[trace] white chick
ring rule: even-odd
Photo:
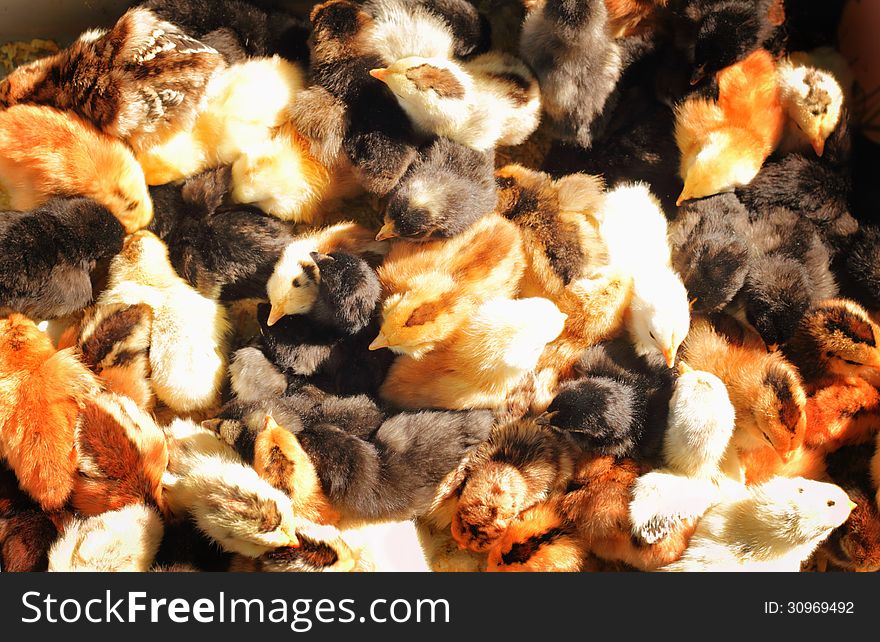
[[[802,563],[831,532],[846,521],[855,505],[843,490],[836,485],[800,478],[775,477],[763,484],[742,488],[740,495],[713,506],[701,519],[685,553],[679,560],[660,569],[664,571],[757,571],[798,572]]]
[[[734,431],[735,412],[724,384],[718,377],[707,372],[692,370],[682,362],[680,366],[682,373],[676,382],[674,392],[669,404],[669,414],[663,447],[665,467],[648,473],[638,478],[634,487],[630,510],[632,533],[650,545],[661,540],[685,520],[698,518],[722,498],[722,483],[726,487],[734,481],[725,481],[719,467]]]
[[[371,75],[385,83],[414,124],[423,134],[441,136],[480,151],[486,151],[498,145],[518,145],[536,130],[540,120],[541,102],[537,80],[525,64],[511,55],[499,52],[491,52],[461,63],[441,58],[408,57],[396,61],[387,68],[370,70]]]
[[[407,0],[370,0],[363,5],[363,10],[372,17],[372,23],[368,26],[364,35],[366,46],[370,51],[375,51],[383,60],[389,62],[412,56],[450,58],[454,55],[455,42],[452,32],[443,19],[425,7]]]
[[[49,551],[49,571],[62,572],[84,571],[91,572],[148,572],[158,550],[164,533],[162,520],[155,511],[141,504],[131,504],[120,509],[81,519],[77,518],[70,521]]]
[[[217,302],[203,296],[177,275],[169,260],[167,248],[153,233],[142,231],[127,237],[122,252],[111,260],[108,286],[97,301],[99,305],[122,303],[129,305],[144,303],[153,309],[149,358],[152,370],[151,380],[156,396],[172,410],[181,413],[202,411],[219,405],[222,385],[227,366],[226,345],[230,328],[225,309]]]
[[[811,66],[803,56],[793,56],[778,65],[777,69],[780,91],[780,99],[789,117],[784,138],[781,145],[781,152],[800,151],[810,145],[818,156],[822,156],[826,140],[839,124],[844,101],[844,91],[832,73]]]
[[[360,525],[356,527],[343,527],[341,537],[353,550],[358,558],[358,570],[377,572],[426,572],[430,570],[413,521],[402,521]]]
[[[601,214],[599,234],[608,246],[609,265],[631,276],[633,284],[633,294],[626,316],[626,324],[638,355],[662,354],[669,367],[673,366],[678,349],[688,334],[690,326],[690,309],[687,293],[680,277],[671,266],[671,251],[667,236],[667,221],[658,201],[643,183],[621,185],[607,193]]]
[[[285,315],[303,314],[311,309],[317,297],[320,280],[320,273],[311,253],[327,254],[334,251],[341,250],[357,254],[373,254],[381,256],[388,251],[388,243],[375,240],[375,234],[354,223],[344,222],[303,235],[284,249],[267,283],[267,294],[272,308],[267,322],[270,327]]]

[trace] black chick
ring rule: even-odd
[[[33,572],[46,571],[48,567],[48,550],[57,537],[57,527],[48,516],[20,489],[14,473],[0,465],[0,571],[5,572]]]
[[[398,237],[408,240],[426,240],[451,237],[462,232],[479,218],[495,209],[497,198],[495,186],[493,154],[477,151],[444,138],[439,138],[421,150],[418,158],[409,168],[398,186],[391,194],[386,208],[384,225],[376,240]]]
[[[654,459],[659,455],[666,427],[669,402],[673,393],[674,375],[660,356],[638,357],[630,343],[623,341],[613,341],[592,347],[585,352],[575,369],[583,376],[563,385],[547,410],[550,424],[570,433],[586,450],[599,454],[633,458],[639,460]]]
[[[409,519],[427,512],[431,507],[438,487],[443,479],[458,466],[469,450],[489,437],[493,422],[490,411],[429,411],[399,414],[386,420],[371,434],[356,425],[353,433],[345,429],[350,426],[336,424],[341,413],[330,413],[325,417],[313,413],[307,420],[295,420],[288,425],[282,421],[283,414],[274,414],[278,404],[288,404],[287,400],[275,400],[263,406],[262,418],[270,410],[277,422],[294,433],[316,469],[323,491],[336,509],[355,519]],[[233,445],[245,461],[253,461],[253,444],[264,425],[260,420],[245,422],[226,416],[242,413],[226,408],[215,428],[224,440]],[[324,403],[331,406],[347,400],[331,399]],[[366,419],[366,424],[372,423],[372,417]]]
[[[17,311],[36,319],[57,318],[73,313],[89,305],[94,297],[90,275],[99,261],[110,258],[122,250],[124,228],[107,209],[92,200],[83,198],[56,198],[29,212],[0,212],[0,308]]]
[[[855,234],[847,251],[842,256],[842,265],[838,271],[845,294],[855,299],[865,306],[872,309],[880,308],[880,227],[873,225],[867,225],[863,224]]]
[[[838,30],[846,0],[824,0],[820,2],[804,2],[800,0],[784,0],[785,30],[787,37],[787,50],[792,51],[807,51],[826,45],[837,46]]]
[[[670,227],[669,239],[672,246],[672,265],[681,276],[689,295],[692,299],[692,309],[699,312],[709,313],[721,311],[740,291],[747,277],[750,249],[746,236],[748,225],[748,212],[731,192],[705,198],[686,202],[678,210],[677,217]]]
[[[154,561],[154,567],[174,569],[180,565],[188,568],[193,567],[201,571],[212,572],[220,572],[227,571],[234,555],[223,550],[197,527],[191,519],[172,520],[165,520],[163,538]]]
[[[681,45],[692,52],[691,84],[695,85],[705,78],[713,78],[718,71],[743,59],[758,48],[773,44],[784,17],[780,0],[678,0],[670,4],[675,18],[676,37]]]
[[[242,0],[148,0],[142,5],[153,11],[162,18],[181,27],[190,35],[222,52],[230,63],[239,61],[228,56],[229,47],[222,44],[231,34],[244,57],[260,57],[278,54],[290,60],[307,62],[309,27],[306,21],[284,11],[268,11]]]
[[[372,22],[372,18],[351,0],[331,0],[315,7],[310,16],[312,28],[310,39],[310,73],[312,84],[321,86],[335,98],[345,105],[347,126],[340,145],[353,166],[356,178],[367,191],[383,196],[393,189],[417,155],[416,138],[409,119],[385,85],[368,74],[371,69],[385,67],[385,61],[362,42],[364,29]]]
[[[318,296],[311,310],[304,315],[287,315],[272,326],[268,325],[269,305],[261,303],[257,312],[262,335],[263,351],[267,358],[287,376],[290,390],[309,383],[331,394],[376,394],[394,357],[389,349],[371,351],[367,348],[378,333],[380,323],[379,310],[381,287],[374,270],[361,258],[342,252],[335,252],[328,255],[313,255],[320,277]]]
[[[288,224],[265,214],[254,206],[238,205],[223,206],[222,202],[230,187],[231,175],[229,167],[207,171],[186,181],[182,186],[167,185],[151,189],[156,213],[149,229],[165,241],[171,262],[177,272],[204,295],[229,300],[264,297],[266,283],[283,250],[295,238]]]
[[[753,218],[760,218],[765,211],[781,207],[809,218],[818,228],[827,245],[835,252],[845,248],[849,238],[857,230],[857,223],[850,213],[848,204],[851,191],[850,163],[851,143],[846,113],[842,113],[840,124],[827,139],[823,157],[794,153],[766,163],[757,175],[748,185],[737,188],[736,194],[750,212]]]

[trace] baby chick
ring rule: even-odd
[[[759,49],[740,62],[718,73],[718,99],[714,103],[699,97],[686,100],[676,108],[675,137],[681,154],[680,173],[684,181],[684,187],[677,203],[726,191],[748,184],[758,173],[764,161],[778,145],[783,132],[784,116],[774,62],[769,52]]]
[[[806,397],[801,379],[794,367],[778,352],[767,353],[764,348],[733,344],[713,328],[709,320],[701,319],[693,327],[683,347],[684,351],[682,357],[692,368],[714,374],[725,384],[736,412],[736,428],[731,444],[740,453],[760,450],[769,446],[782,458],[790,456],[803,442],[806,425],[805,407]]]
[[[273,325],[285,315],[304,314],[310,310],[317,297],[320,279],[312,253],[327,254],[338,250],[361,255],[369,259],[383,256],[387,251],[387,244],[375,241],[370,231],[355,223],[344,222],[298,236],[284,248],[265,287],[271,306],[271,312],[268,318],[268,326]]]
[[[164,511],[165,503],[162,493],[162,478],[168,464],[168,452],[164,434],[149,414],[137,407],[131,399],[121,395],[101,393],[87,403],[82,412],[76,435],[76,444],[78,456],[78,473],[70,500],[71,505],[83,515],[96,515],[132,504],[144,503]]]
[[[602,112],[609,96],[615,88],[623,66],[622,56],[618,45],[607,34],[608,14],[603,0],[589,0],[583,3],[571,3],[564,0],[547,0],[543,5],[530,11],[523,26],[520,42],[520,55],[536,74],[540,85],[544,110],[560,137],[577,142],[581,147],[589,148],[593,141],[592,123]]]
[[[471,318],[428,353],[418,358],[407,355],[399,357],[391,367],[379,393],[384,400],[399,407],[461,409],[502,407],[509,394],[536,366],[545,346],[561,333],[566,318],[551,301],[541,298],[515,300],[493,299],[479,307]]]
[[[157,398],[174,411],[183,413],[203,411],[220,404],[220,389],[226,370],[226,341],[229,329],[225,311],[219,304],[199,294],[174,272],[166,247],[153,233],[142,231],[126,238],[122,252],[111,261],[108,287],[99,298],[98,304],[147,304],[153,311],[150,347],[151,381]]]
[[[518,145],[534,132],[540,122],[541,96],[537,81],[525,64],[511,55],[500,52],[489,52],[462,63],[443,58],[408,57],[396,61],[386,68],[372,69],[370,74],[387,85],[420,133],[426,136],[441,136],[479,151],[487,151],[498,145]]]
[[[122,226],[106,208],[88,199],[52,199],[30,212],[4,212],[0,214],[0,307],[18,311],[37,319],[63,317],[88,306],[94,296],[90,274],[98,262],[108,259],[120,251],[124,232]]]
[[[852,238],[844,258],[843,281],[842,286],[858,300],[874,310],[880,308],[880,227],[872,225],[862,224]]]
[[[444,138],[439,138],[419,151],[419,156],[410,166],[397,187],[390,195],[384,214],[384,224],[376,237],[380,241],[394,237],[416,241],[450,237],[462,232],[479,218],[493,211],[496,205],[496,193],[491,155],[479,152]]]
[[[171,262],[178,274],[206,297],[221,297],[225,300],[258,297],[265,295],[265,285],[284,248],[293,240],[294,236],[286,224],[251,207],[221,205],[230,187],[231,177],[228,167],[208,171],[189,179],[182,187],[168,186],[152,190],[179,190],[181,199],[166,210],[165,203],[172,199],[155,200],[156,217],[150,227],[167,245]]]
[[[497,427],[486,442],[477,448],[469,458],[454,488],[449,489],[449,495],[443,499],[430,518],[436,522],[451,519],[451,533],[459,545],[480,553],[489,550],[503,535],[512,521],[524,510],[566,487],[572,473],[574,450],[562,435],[529,419]]]
[[[844,98],[843,89],[832,73],[811,66],[801,57],[793,56],[778,65],[777,71],[780,89],[780,99],[785,107],[789,118],[781,148],[781,152],[802,151],[804,147],[811,147],[819,157],[824,153],[825,141],[839,124],[842,113]]]
[[[688,296],[680,277],[671,267],[671,252],[668,240],[667,221],[657,201],[644,184],[621,185],[607,194],[601,215],[600,234],[607,247],[610,265],[630,273],[632,280],[632,296],[626,318],[626,325],[639,355],[661,354],[669,367],[673,367],[679,346],[688,334],[690,323]],[[635,228],[641,230],[635,244],[632,232]]]
[[[149,224],[153,214],[152,204],[144,179],[143,171],[128,148],[119,141],[97,131],[88,123],[75,115],[40,106],[20,105],[0,111],[0,195],[7,208],[25,211],[36,208],[55,196],[82,196],[90,198],[109,209],[129,234]]]
[[[76,357],[72,350],[56,351],[49,338],[30,320],[18,314],[14,314],[0,321],[0,374],[5,382],[0,400],[0,455],[15,473],[22,488],[45,510],[54,510],[63,507],[74,486],[77,464],[75,434],[83,405],[99,389],[95,377]]]
[[[801,565],[833,530],[845,522],[855,505],[841,488],[835,485],[801,478],[776,477],[764,483],[742,491],[742,496],[721,503],[711,508],[701,519],[687,549],[681,559],[664,567],[662,571],[761,571],[798,572]]]
[[[651,545],[665,537],[685,519],[697,519],[716,501],[720,500],[720,467],[734,430],[735,411],[722,381],[710,373],[691,370],[681,361],[683,372],[677,380],[670,404],[668,424],[663,443],[663,456],[665,467],[640,476],[634,487],[630,511],[633,534]]]
[[[201,99],[212,75],[224,66],[223,58],[217,51],[188,36],[173,24],[164,21],[148,9],[134,8],[126,12],[109,31],[94,30],[84,33],[68,48],[53,56],[40,59],[16,69],[0,83],[0,105],[5,107],[26,103],[45,105],[77,113],[103,132],[123,140],[136,150],[140,150],[192,125]]]
[[[4,467],[0,467],[0,567],[5,572],[23,572],[46,571],[48,566],[48,550],[57,537],[57,527],[50,517],[37,506],[20,488],[15,475]]]
[[[656,27],[661,10],[669,4],[669,0],[605,0],[605,4],[608,15],[608,25],[609,33],[614,39],[638,34]]]
[[[547,409],[550,424],[571,434],[579,444],[590,452],[643,459],[650,459],[657,455],[662,444],[673,383],[672,372],[657,355],[640,356],[624,340],[602,344],[589,348],[575,367],[578,377],[560,386],[559,391]]]
[[[116,510],[105,512],[85,518],[75,518],[66,524],[62,533],[49,552],[49,571],[60,572],[146,572],[152,564],[163,536],[163,522],[154,510],[142,504],[133,504]]]
[[[483,303],[490,299],[514,296],[524,268],[523,244],[517,227],[499,215],[491,214],[481,218],[463,232],[447,240],[437,240],[416,244],[399,242],[394,245],[378,271],[384,294],[381,331],[371,347],[375,349],[387,347],[398,353],[407,354],[418,359],[452,334]]]

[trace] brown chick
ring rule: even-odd
[[[657,27],[659,20],[659,10],[668,6],[668,0],[604,0],[608,16],[608,32],[614,38],[623,38],[649,32]]]
[[[762,349],[732,344],[705,319],[697,319],[692,326],[684,347],[682,358],[693,368],[715,374],[725,383],[736,412],[736,428],[731,443],[741,454],[769,447],[781,458],[789,457],[803,442],[806,425],[806,395],[796,369],[778,352],[768,353]]]
[[[174,132],[191,126],[207,83],[214,72],[224,66],[224,60],[217,51],[188,36],[172,24],[164,21],[147,9],[135,8],[126,12],[109,31],[95,30],[84,33],[68,48],[52,56],[40,59],[16,69],[0,83],[0,105],[5,107],[25,103],[46,105],[77,113],[92,122],[101,131],[124,140],[137,150],[157,142]]]
[[[143,228],[152,220],[153,208],[142,170],[129,149],[119,141],[97,131],[88,123],[77,116],[46,107],[19,105],[0,111],[0,200],[9,208],[24,211],[34,209],[54,196],[87,196],[108,208],[129,233]]]
[[[482,218],[462,233],[450,239],[421,243],[395,242],[378,272],[385,298],[382,308],[382,325],[377,339],[371,344],[370,349],[389,348],[396,352],[419,358],[451,335],[484,302],[497,297],[511,297],[515,294],[525,266],[522,240],[517,226],[498,215],[492,214]]]
[[[494,299],[485,303],[457,330],[431,351],[417,359],[407,355],[400,356],[391,367],[380,390],[383,399],[395,405],[410,409],[431,408],[452,409],[501,408],[506,404],[510,393],[535,367],[546,345],[561,333],[566,318],[551,301],[542,298],[516,299]]]
[[[439,514],[451,515],[451,534],[460,547],[479,552],[488,551],[504,534],[511,522],[527,508],[564,489],[571,476],[575,449],[562,435],[530,419],[497,426],[487,442],[479,446],[466,463],[462,478],[438,511]]]
[[[760,48],[743,60],[719,72],[717,76],[719,95],[716,103],[697,97],[687,100],[676,108],[675,139],[681,153],[680,174],[684,181],[684,188],[677,201],[678,205],[687,200],[732,190],[736,187],[748,184],[757,174],[765,160],[779,144],[785,124],[785,115],[781,104],[775,64],[769,52]]]
[[[98,384],[93,374],[77,359],[72,350],[56,351],[49,338],[30,320],[18,313],[0,321],[0,437],[0,458],[4,458],[18,478],[21,488],[47,511],[62,508],[73,488],[77,459],[74,439],[82,407],[97,390]]]

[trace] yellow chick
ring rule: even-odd
[[[777,70],[781,101],[789,119],[781,146],[782,152],[800,151],[810,146],[818,156],[822,156],[826,140],[839,124],[844,101],[844,91],[832,73],[810,66],[805,57],[792,55],[789,59],[780,63]]]
[[[107,207],[130,234],[144,227],[152,221],[153,207],[141,168],[128,148],[120,141],[96,130],[93,125],[73,113],[63,113],[49,107],[26,105],[16,105],[0,111],[0,207],[24,211],[34,209],[54,196],[86,196]]]
[[[446,340],[419,359],[408,356],[400,356],[392,366],[380,390],[382,398],[397,406],[416,409],[423,408],[465,409],[502,407],[509,393],[535,367],[546,344],[556,338],[562,330],[566,317],[548,299],[532,298],[518,300],[496,299],[483,303],[472,318]]]
[[[182,413],[203,411],[220,405],[222,385],[227,368],[227,338],[230,330],[225,309],[218,303],[201,295],[176,274],[169,260],[167,247],[151,232],[142,231],[128,237],[120,254],[111,261],[108,285],[98,300],[98,305],[121,304],[133,305],[143,303],[151,307],[153,312],[150,341],[151,382],[157,398],[174,411]]]
[[[517,226],[499,215],[491,214],[480,219],[462,233],[450,239],[420,243],[396,242],[378,271],[385,298],[382,309],[382,323],[379,335],[369,348],[376,349],[386,347],[400,354],[407,354],[418,359],[452,334],[483,303],[490,299],[514,296],[525,267],[522,241]]]

